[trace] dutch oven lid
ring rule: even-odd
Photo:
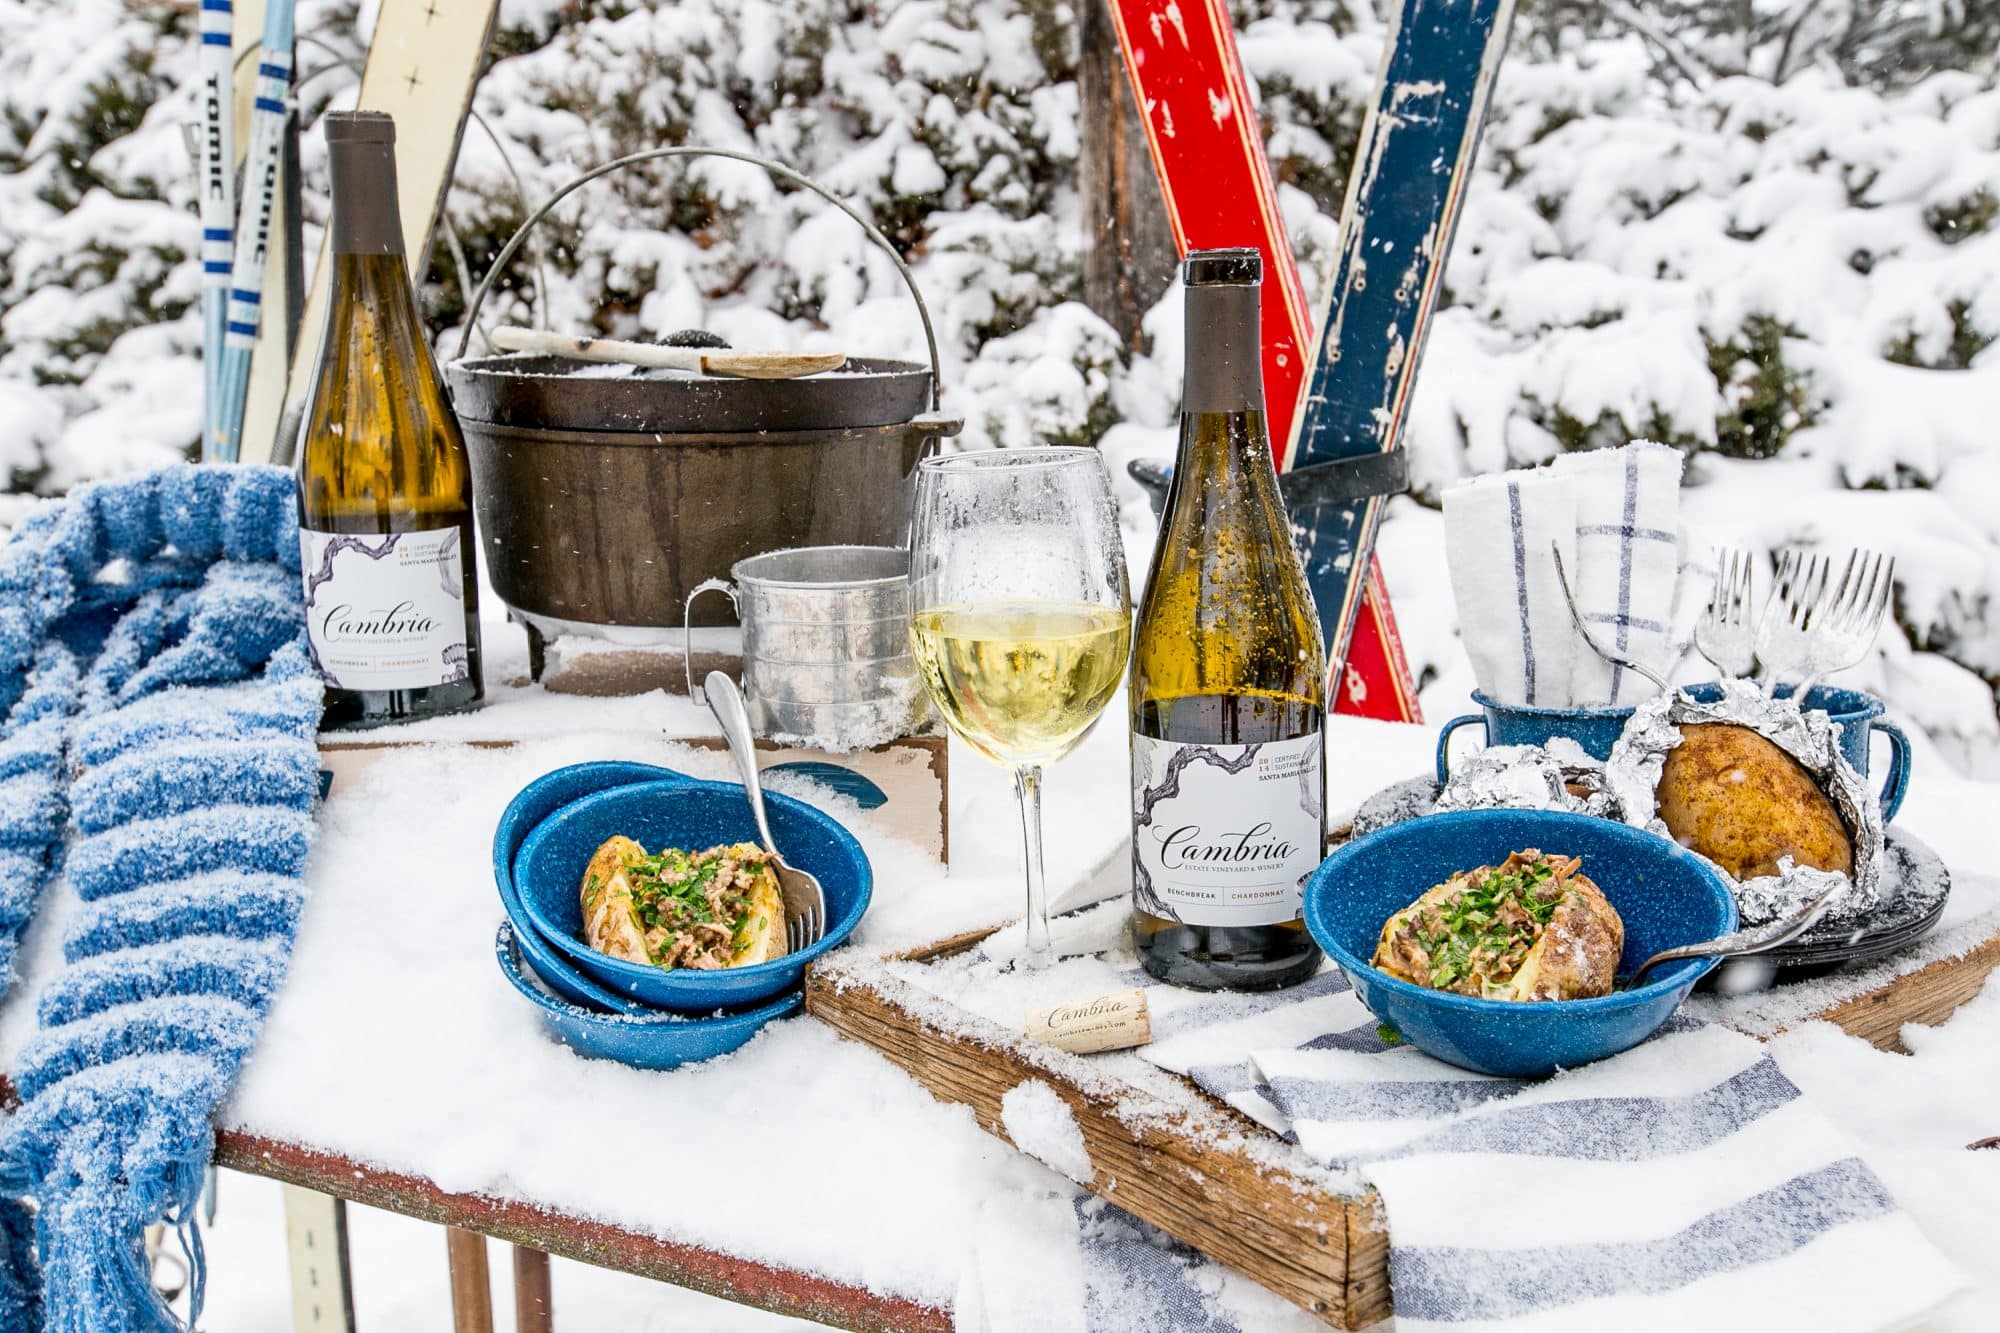
[[[529,429],[688,434],[813,430],[892,425],[908,421],[930,406],[931,368],[909,361],[853,358],[838,370],[790,380],[744,379],[677,371],[590,364],[530,352],[455,361],[447,369],[456,412],[464,420]]]

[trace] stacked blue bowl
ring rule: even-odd
[[[857,924],[872,895],[872,874],[865,855],[848,829],[810,805],[772,792],[765,795],[775,840],[786,860],[818,876],[827,899],[827,932],[816,944],[767,963],[731,969],[670,971],[626,962],[595,952],[582,942],[578,889],[591,854],[609,837],[622,834],[655,849],[759,840],[742,787],[699,781],[657,766],[618,762],[576,764],[542,776],[517,795],[503,813],[493,841],[494,877],[506,916],[495,939],[496,961],[512,986],[538,1009],[546,1032],[580,1054],[649,1069],[667,1069],[726,1053],[743,1045],[767,1022],[797,1013],[803,1005],[803,972],[812,960],[842,942]]]

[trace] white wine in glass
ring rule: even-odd
[[[920,465],[912,543],[911,650],[933,700],[954,732],[986,758],[1011,770],[1021,809],[1027,892],[1026,963],[1037,966],[1051,957],[1041,836],[1040,770],[1074,750],[1118,690],[1130,647],[1130,601],[1115,503],[1101,458],[1091,449],[1047,447],[982,451],[931,458]]]

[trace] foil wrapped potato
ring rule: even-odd
[[[1715,862],[1738,881],[1780,874],[1779,861],[1789,856],[1796,865],[1853,876],[1853,843],[1836,807],[1807,770],[1776,744],[1748,727],[1729,723],[1684,724],[1681,743],[1667,753],[1657,790],[1658,814],[1675,840]]]
[[[1597,885],[1579,872],[1581,861],[1530,849],[1513,853],[1501,866],[1485,866],[1455,874],[1385,921],[1371,964],[1389,975],[1417,985],[1480,998],[1514,1001],[1543,1001],[1590,998],[1611,993],[1624,941],[1623,922]]]

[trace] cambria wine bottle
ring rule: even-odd
[[[1324,749],[1325,655],[1314,605],[1290,536],[1265,426],[1259,339],[1260,255],[1250,248],[1193,252],[1184,267],[1187,360],[1178,456],[1135,632],[1131,681],[1135,946],[1147,971],[1164,981],[1204,989],[1260,990],[1292,985],[1314,974],[1321,956],[1301,920],[1302,882],[1324,857]]]
[[[369,726],[473,708],[483,700],[470,459],[422,329],[406,264],[396,187],[393,119],[377,112],[335,113],[324,117],[332,180],[330,311],[298,450],[301,555],[311,651],[327,686],[323,728]]]

